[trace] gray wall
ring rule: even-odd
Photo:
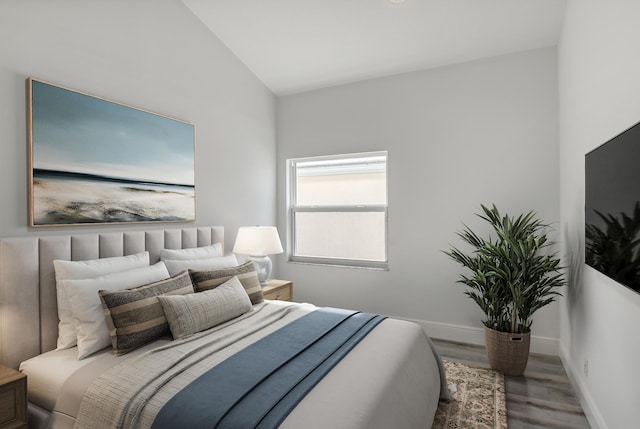
[[[640,395],[640,333],[640,295],[620,285],[584,264],[584,155],[640,120],[640,29],[637,18],[640,14],[640,3],[624,0],[601,1],[593,0],[572,0],[568,4],[559,52],[560,111],[561,217],[564,249],[571,274],[571,282],[565,294],[567,298],[561,305],[561,355],[578,391],[592,427],[613,429],[638,427],[638,399]]]
[[[104,1],[88,0],[3,0],[0,6],[0,173],[0,236],[9,236],[119,228],[124,226],[27,229],[27,161],[25,79],[29,76],[190,122],[196,126],[196,192],[197,196],[196,225],[225,225],[227,248],[231,249],[238,225],[275,224],[275,98],[253,74],[179,1],[166,0]],[[138,225],[123,228],[151,228],[155,225]]]
[[[451,244],[460,244],[455,235],[463,221],[474,228],[482,224],[474,215],[482,203],[495,205],[511,214],[534,210],[547,222],[559,221],[557,58],[555,47],[424,71],[383,78],[278,98],[278,225],[285,242],[287,212],[285,199],[287,159],[307,156],[382,150],[389,150],[389,226],[388,249],[390,270],[386,272],[288,263],[284,254],[279,257],[279,276],[293,280],[296,300],[383,313],[422,322],[431,335],[482,343],[481,314],[472,301],[463,294],[463,287],[455,284],[460,269],[441,252]],[[557,354],[558,310],[556,305],[541,310],[533,328],[533,350]]]

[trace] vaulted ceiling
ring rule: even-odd
[[[556,45],[560,36],[566,0],[181,0],[274,94],[283,95],[366,79],[441,66],[521,51]]]

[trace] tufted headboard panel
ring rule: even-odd
[[[224,228],[215,226],[100,233],[90,233],[56,236],[6,238],[0,239],[0,363],[15,369],[24,360],[44,352],[55,349],[58,330],[56,287],[53,260],[84,260],[128,255],[144,251],[149,251],[151,263],[158,262],[162,248],[178,249],[206,246],[217,242],[224,243]]]

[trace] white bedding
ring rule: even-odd
[[[29,401],[47,410],[52,410],[55,404],[56,399],[66,380],[75,372],[86,365],[98,359],[102,359],[104,354],[111,358],[112,355],[109,349],[105,349],[83,360],[77,360],[78,351],[73,347],[59,351],[53,350],[34,357],[21,363],[19,370],[28,376]]]
[[[438,398],[447,391],[442,388],[441,364],[429,340],[419,326],[413,323],[387,318],[355,347],[303,400],[291,413],[280,427],[284,429],[304,428],[317,429],[330,427],[371,429],[380,428],[422,428],[429,427],[437,406]],[[20,367],[29,377],[30,401],[48,410],[54,410],[49,422],[54,429],[72,428],[76,422],[76,417],[92,405],[79,404],[86,390],[101,389],[99,375],[125,360],[136,359],[151,349],[167,345],[170,341],[166,339],[151,344],[122,357],[114,357],[108,349],[79,362],[74,349],[49,352],[24,362]],[[313,306],[296,304],[301,315],[313,310]],[[281,307],[293,304],[268,301],[261,305]],[[261,337],[276,328],[277,324],[260,334]],[[247,346],[241,340],[239,347]]]
[[[120,357],[114,356],[111,352],[111,348],[104,349],[82,360],[78,360],[78,352],[76,347],[58,351],[53,350],[24,361],[20,364],[19,370],[28,376],[28,393],[30,402],[46,410],[53,410],[57,399],[66,381],[74,374],[86,366],[100,362],[102,367],[110,367],[127,359],[135,356],[145,351],[165,344],[171,341],[168,336],[137,350],[131,354]]]

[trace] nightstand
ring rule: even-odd
[[[17,371],[0,364],[0,429],[27,429],[27,376]]]
[[[269,279],[268,284],[262,288],[264,299],[273,300],[292,301],[292,289],[293,285],[292,281],[285,280]]]

